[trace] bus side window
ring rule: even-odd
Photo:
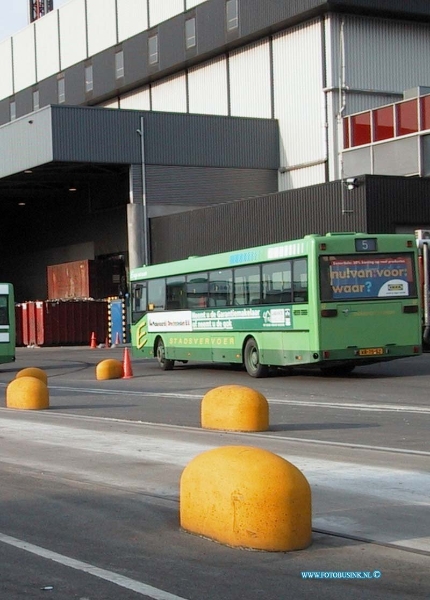
[[[187,309],[200,309],[208,306],[208,275],[205,271],[201,273],[196,273],[187,276],[187,281],[186,285],[187,293]]]
[[[234,304],[239,305],[244,305],[261,304],[261,284],[260,267],[256,265],[245,267],[237,267],[234,272]]]
[[[222,269],[224,270],[213,271],[209,272],[209,294],[208,307],[223,307],[232,305],[232,288],[233,274],[232,269]]]
[[[173,277],[167,278],[166,287],[166,309],[169,310],[183,309],[186,308],[186,297],[185,280],[185,276],[177,276]]]
[[[132,283],[132,297],[131,301],[132,317],[132,322],[135,323],[144,315],[147,309],[147,290],[146,283]]]
[[[308,302],[308,284],[307,263],[307,259],[298,259],[293,261],[293,282],[294,302]]]
[[[292,268],[291,261],[275,261],[277,262],[263,264],[262,269],[263,299],[263,304],[287,303],[291,303],[291,283],[292,279],[291,274]]]
[[[148,310],[159,311],[165,310],[166,302],[166,283],[164,277],[159,279],[149,280],[148,283]]]

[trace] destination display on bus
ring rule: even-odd
[[[412,256],[405,254],[404,255],[366,256],[321,256],[321,268],[322,292],[324,300],[346,300],[378,298],[408,297],[416,295],[416,287],[414,283]]]

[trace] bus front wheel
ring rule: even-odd
[[[174,366],[174,360],[166,359],[165,356],[165,348],[163,340],[160,338],[157,343],[156,352],[156,357],[159,365],[161,369],[166,371],[168,370],[172,370]]]
[[[269,367],[260,363],[258,346],[254,338],[250,338],[247,342],[245,346],[244,355],[244,361],[246,369],[249,375],[256,378],[266,377],[269,371]]]

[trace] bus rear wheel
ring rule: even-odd
[[[166,359],[165,356],[165,348],[163,340],[159,338],[156,349],[156,357],[159,365],[161,369],[165,371],[172,370],[174,366],[174,360]]]
[[[260,363],[258,346],[254,338],[250,338],[247,342],[245,346],[244,355],[244,363],[247,371],[250,376],[257,378],[265,377],[269,374],[269,369],[268,365],[263,365]]]

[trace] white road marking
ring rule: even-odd
[[[199,454],[212,448],[231,443],[231,436],[226,432],[195,436],[191,435],[198,428],[164,427],[123,420],[117,429],[102,418],[69,416],[46,412],[37,414],[1,409],[0,432],[0,463],[23,467],[79,481],[86,481],[174,499],[178,497],[178,483],[184,467]],[[358,454],[352,461],[343,460],[341,455],[334,460],[317,451],[314,456],[306,457],[283,446],[285,439],[271,436],[276,443],[272,450],[299,468],[310,483],[313,495],[314,527],[326,529],[329,521],[333,532],[340,534],[357,535],[367,539],[430,552],[430,529],[422,517],[430,508],[430,473],[422,467],[399,468],[395,460],[388,460],[382,465],[374,466],[363,464]],[[266,438],[260,439],[254,434],[259,446],[271,448]],[[139,465],[141,476],[136,478],[135,465]],[[240,438],[247,442],[252,437],[246,434]]]
[[[273,403],[310,407],[320,407],[336,409],[355,410],[369,412],[396,412],[420,414],[430,414],[430,407],[389,404],[372,404],[360,403],[338,402],[321,402],[310,400],[292,400],[280,398],[273,398],[267,397],[268,402]],[[201,400],[203,395],[181,393],[132,391],[122,390],[109,390],[93,388],[80,388],[57,386],[48,386],[53,390],[79,392],[90,394],[113,395],[121,395],[147,397],[160,397],[182,399],[190,399]]]
[[[294,406],[311,407],[320,407],[338,410],[353,410],[367,412],[388,412],[418,414],[430,414],[430,407],[395,404],[380,404],[340,402],[328,402],[312,400],[293,400],[285,398],[273,398],[267,397],[268,403],[279,404],[286,404]],[[201,400],[204,395],[181,393],[133,391],[129,390],[112,390],[96,388],[85,388],[49,385],[49,389],[68,392],[76,392],[88,394],[105,395],[120,395],[144,397],[148,397]],[[0,382],[0,387],[4,387],[7,385]]]
[[[0,541],[6,544],[47,559],[79,571],[84,572],[122,587],[128,589],[155,600],[186,600],[178,596],[151,586],[107,570],[99,568],[84,562],[76,560],[10,536],[0,533]]]

